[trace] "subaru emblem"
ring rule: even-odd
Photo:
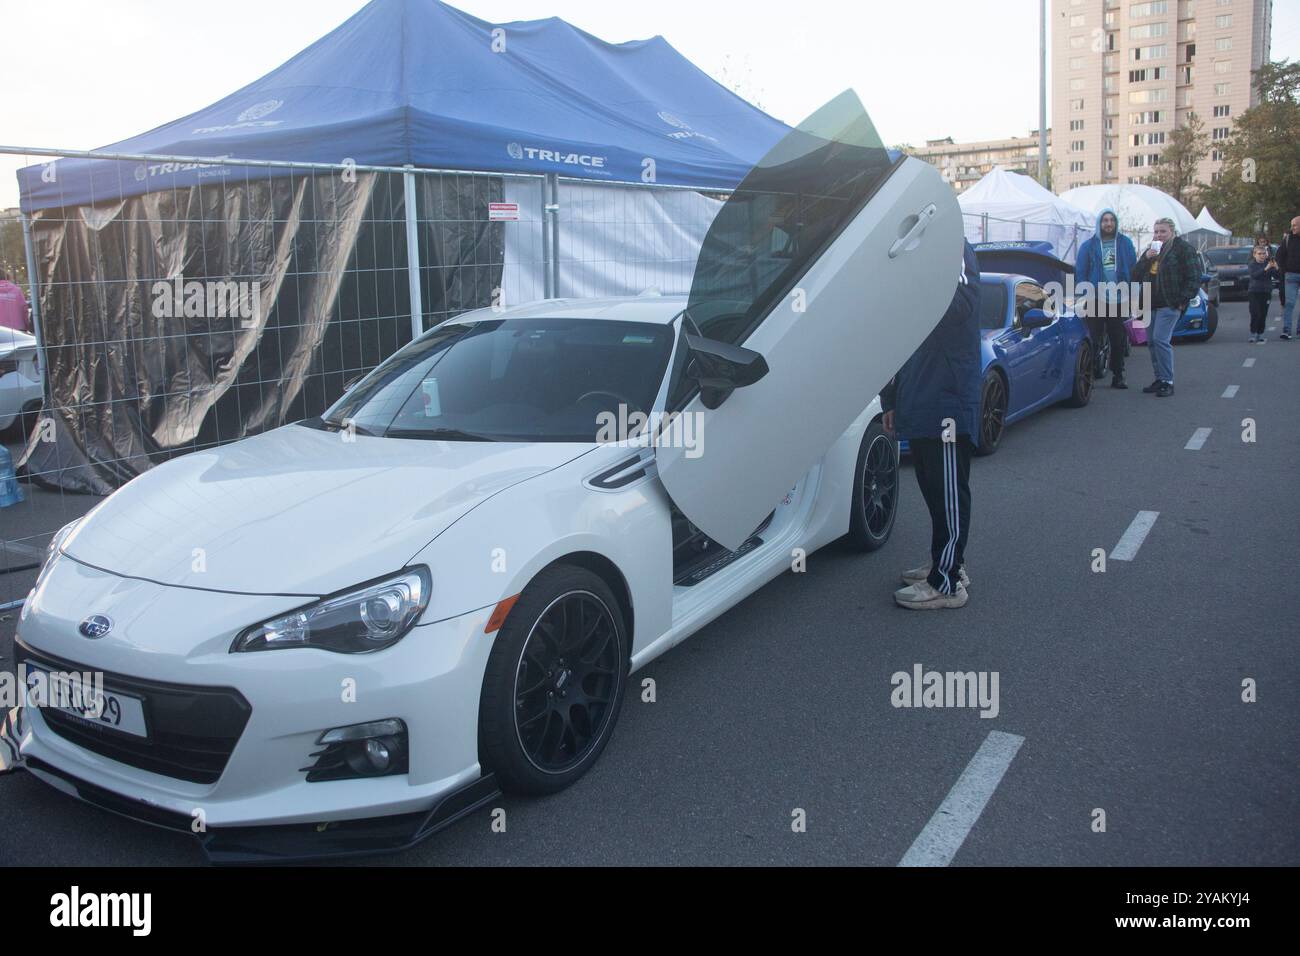
[[[91,639],[101,638],[109,633],[113,626],[113,621],[105,615],[97,614],[89,617],[82,621],[79,626],[79,632],[85,637]]]

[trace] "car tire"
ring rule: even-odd
[[[1218,322],[1218,307],[1213,303],[1207,304],[1206,333],[1202,341],[1209,341],[1214,335],[1217,330]]]
[[[980,439],[975,452],[976,456],[985,457],[994,454],[997,450],[1005,430],[1005,420],[1008,400],[1006,383],[998,371],[990,371],[982,384],[980,419]]]
[[[888,542],[897,513],[899,492],[899,451],[897,441],[886,433],[878,418],[868,426],[860,446],[854,477],[852,496],[850,529],[843,539],[847,545],[856,550],[872,552],[880,549]]]
[[[1093,365],[1091,343],[1085,339],[1080,344],[1075,368],[1071,395],[1064,401],[1068,406],[1077,408],[1086,406],[1090,401],[1094,386],[1091,373]]]
[[[1099,380],[1103,378],[1110,367],[1110,349],[1108,336],[1103,332],[1101,343],[1093,351],[1093,358],[1094,378]]]
[[[559,563],[542,571],[527,585],[498,631],[487,664],[480,701],[479,728],[480,761],[506,792],[537,795],[558,792],[576,781],[596,762],[614,730],[628,681],[630,646],[623,610],[608,585],[590,569]]]

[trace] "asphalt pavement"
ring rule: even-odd
[[[832,546],[810,556],[805,574],[788,573],[636,675],[614,737],[593,771],[571,789],[547,799],[500,798],[506,832],[495,832],[490,807],[408,852],[365,861],[393,865],[897,864],[902,860],[970,865],[1295,865],[1299,862],[1297,581],[1300,516],[1299,342],[1280,342],[1271,316],[1266,346],[1248,345],[1246,305],[1224,302],[1216,338],[1176,348],[1176,395],[1162,400],[1139,391],[1152,377],[1145,349],[1134,349],[1128,392],[1100,385],[1089,408],[1047,410],[1009,429],[996,456],[974,462],[969,604],[961,610],[909,613],[891,603],[899,571],[926,560],[930,528],[910,467],[892,541],[876,555],[856,555]],[[188,839],[110,816],[19,774],[0,778],[0,864],[198,864],[203,857]],[[894,707],[895,675],[923,670],[997,673],[997,716],[969,707]],[[13,613],[0,624],[0,667],[12,667]],[[654,680],[655,702],[641,701],[641,681]]]

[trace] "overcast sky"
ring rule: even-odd
[[[493,23],[557,15],[612,43],[660,34],[705,71],[720,78],[729,59],[733,74],[747,77],[747,96],[784,121],[794,124],[846,87],[856,88],[886,143],[913,142],[950,135],[957,141],[1027,134],[1037,123],[1037,0],[855,0],[652,0],[459,0],[454,5]],[[3,16],[5,42],[0,71],[5,95],[0,113],[0,144],[92,149],[126,138],[206,106],[270,71],[361,8],[365,0],[224,0],[217,4],[185,0],[43,0],[39,3],[7,4]],[[1273,58],[1300,59],[1300,0],[1275,2]],[[0,155],[0,208],[18,205],[14,168],[26,163]]]

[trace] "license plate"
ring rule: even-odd
[[[65,674],[57,674],[28,666],[27,681],[29,696],[37,691],[40,680],[36,675],[43,675],[44,699],[38,702],[45,708],[54,709],[91,725],[140,737],[148,738],[142,699],[89,685],[82,681],[75,681]]]

